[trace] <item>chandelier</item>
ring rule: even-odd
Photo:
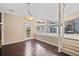
[[[34,18],[31,13],[30,11],[31,7],[30,9],[30,3],[26,3],[28,4],[28,15],[23,17],[25,18],[24,19],[28,20],[32,20]]]

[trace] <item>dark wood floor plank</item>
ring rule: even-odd
[[[13,44],[3,46],[0,50],[0,55],[3,56],[59,56],[57,55],[62,56],[68,56],[68,55],[64,53],[60,53],[60,54],[56,51],[58,50],[56,46],[51,45],[37,40],[30,40],[26,41]]]

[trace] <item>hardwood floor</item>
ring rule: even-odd
[[[57,51],[57,47],[54,46],[40,41],[36,40],[30,40],[26,41],[13,44],[3,46],[0,50],[0,55],[3,56],[69,56],[67,54],[63,53],[58,53]]]

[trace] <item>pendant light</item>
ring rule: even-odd
[[[28,15],[24,17],[24,19],[29,20],[29,21],[33,19],[34,18],[31,13],[30,10],[31,12],[30,3],[26,3],[28,4]]]

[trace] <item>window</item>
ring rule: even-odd
[[[37,31],[40,32],[45,33],[46,31],[45,30],[46,28],[45,27],[47,26],[43,25],[39,25],[41,26],[37,26]]]
[[[58,27],[57,22],[48,21],[47,24],[43,24],[42,26],[41,22],[37,27],[37,32],[41,33],[45,33],[46,35],[46,33],[53,34],[57,35],[58,31]]]

